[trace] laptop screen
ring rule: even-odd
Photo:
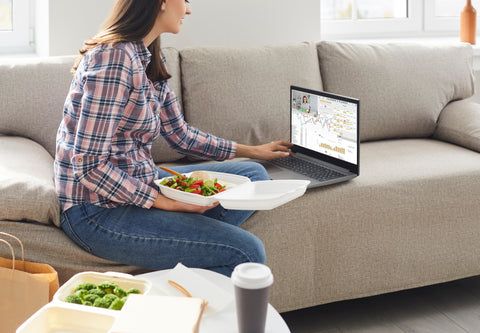
[[[358,110],[359,104],[358,100],[323,92],[318,92],[296,87],[291,87],[291,142],[298,146],[341,160],[354,165],[358,165]]]

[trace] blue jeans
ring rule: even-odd
[[[230,276],[235,266],[244,262],[254,262],[265,263],[265,250],[262,242],[255,236],[239,227],[254,211],[227,210],[219,205],[203,214],[164,211],[155,208],[147,209],[131,205],[114,208],[105,208],[86,203],[69,208],[61,216],[61,227],[68,236],[85,250],[97,256],[114,261],[153,270],[171,269],[179,262],[188,267],[205,268],[225,275]],[[184,166],[172,168],[181,173],[197,170],[206,170],[230,173],[246,176],[253,181],[270,179],[262,165],[252,162],[229,162]],[[160,179],[169,175],[163,171],[158,170]]]

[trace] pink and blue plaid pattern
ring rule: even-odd
[[[55,164],[55,184],[63,210],[82,203],[89,203],[108,208],[124,205],[135,205],[147,208],[151,207],[158,193],[153,182],[157,175],[157,170],[151,155],[152,143],[160,134],[171,148],[181,153],[195,156],[204,159],[223,160],[233,158],[237,147],[235,142],[221,139],[190,126],[185,122],[176,96],[166,81],[152,83],[147,77],[145,71],[151,56],[143,42],[127,42],[114,45],[101,45],[86,54],[77,70],[64,106],[63,117],[57,135],[57,146]]]

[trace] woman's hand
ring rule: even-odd
[[[294,144],[288,142],[282,141],[273,141],[269,143],[256,146],[250,146],[239,144],[237,146],[237,150],[236,157],[246,157],[256,159],[266,160],[283,157],[286,157],[293,154],[290,149]]]
[[[159,193],[153,205],[154,208],[161,209],[167,211],[187,212],[192,213],[197,213],[202,214],[206,211],[215,207],[220,203],[216,202],[208,206],[201,206],[185,203],[175,200],[169,198]]]

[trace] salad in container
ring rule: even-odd
[[[159,187],[161,193],[167,197],[179,201],[195,205],[206,206],[218,201],[225,209],[248,210],[269,210],[282,205],[301,196],[305,193],[307,187],[310,182],[305,180],[272,180],[251,182],[250,178],[233,174],[209,171],[195,171],[190,173],[174,175],[155,180],[155,184]]]

